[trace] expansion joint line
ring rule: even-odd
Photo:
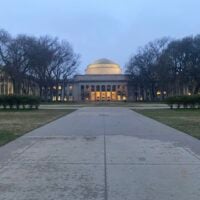
[[[107,185],[108,187],[107,182],[107,156],[106,141],[106,126],[105,121],[106,123],[105,117],[107,116],[103,116],[103,124],[104,140],[104,185],[105,183],[104,188],[105,186],[104,191],[104,196],[105,200],[108,200],[108,189]]]

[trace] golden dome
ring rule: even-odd
[[[122,71],[119,65],[112,61],[108,59],[102,58],[104,59],[100,59],[96,61],[89,65],[88,66],[86,70],[86,74],[89,75],[109,75],[122,74]]]

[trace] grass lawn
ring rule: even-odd
[[[168,125],[179,130],[189,134],[196,138],[200,139],[200,110],[198,109],[176,109],[172,110],[168,109],[152,109],[148,110],[133,110],[135,111],[146,116],[154,119],[158,121]]]
[[[164,104],[165,103],[153,102],[154,103],[148,102],[150,103],[142,102],[108,102],[104,101],[106,102],[94,102],[76,103],[70,103],[60,102],[44,103],[40,105],[40,108],[45,109],[62,108],[60,109],[69,108],[74,108],[91,107],[128,107],[141,109],[144,108],[168,108],[168,105]]]
[[[6,111],[0,110],[0,146],[7,143],[28,132],[34,129],[54,120],[60,117],[70,113],[74,111],[75,110],[28,110],[22,111],[24,110],[16,111]]]

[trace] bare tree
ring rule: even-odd
[[[44,100],[48,100],[48,96],[52,96],[53,91],[53,87],[56,86],[56,92],[58,97],[58,86],[61,81],[67,80],[69,76],[75,72],[78,62],[79,56],[74,53],[72,48],[68,42],[59,42],[58,38],[53,38],[46,36],[35,40],[30,49],[29,54],[31,70],[40,88],[40,96],[44,96]]]
[[[156,97],[156,91],[158,87],[159,75],[158,70],[160,67],[159,59],[163,52],[167,47],[169,43],[169,38],[161,38],[163,39],[152,41],[154,42],[150,42],[144,47],[139,49],[136,55],[132,56],[127,65],[126,64],[127,71],[131,76],[133,81],[139,86],[143,99],[154,100]]]
[[[59,42],[58,40],[56,44],[55,44],[57,51],[55,52],[55,56],[53,62],[54,68],[53,72],[53,76],[55,83],[57,93],[56,94],[56,100],[58,100],[59,84],[63,85],[62,86],[62,87],[67,86],[68,81],[70,77],[72,77],[76,71],[77,67],[79,63],[79,55],[75,54],[71,46],[67,41],[65,41]]]
[[[13,38],[7,33],[5,31],[1,31],[0,34],[0,59],[3,66],[3,70],[9,75],[13,83],[14,89],[14,93],[17,94],[24,93],[21,89],[23,82],[29,69],[29,67],[28,62],[29,62],[27,54],[28,44],[30,39],[31,38],[25,35],[19,35],[15,38]]]

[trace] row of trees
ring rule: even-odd
[[[144,99],[149,100],[155,100],[158,94],[163,98],[167,96],[190,94],[198,94],[200,91],[200,35],[194,36],[196,37],[191,36],[178,40],[172,40],[168,38],[163,38],[149,43],[142,48],[140,48],[136,54],[132,56],[126,66],[126,72],[131,75],[132,83],[135,88],[139,88],[140,92]]]
[[[75,53],[71,45],[65,40],[61,41],[57,38],[53,38],[49,36],[36,37],[25,35],[19,35],[13,38],[9,33],[4,30],[0,30],[0,70],[5,72],[10,77],[13,84],[14,90],[14,94],[22,94],[27,95],[29,92],[26,86],[30,86],[28,88],[34,87],[35,82],[39,90],[40,96],[47,100],[48,93],[53,93],[53,87],[56,86],[57,88],[61,81],[67,82],[69,79],[75,72],[79,63],[79,55]]]

